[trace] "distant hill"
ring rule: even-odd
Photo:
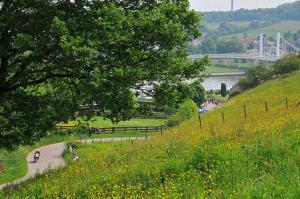
[[[240,9],[236,11],[232,12],[209,12],[203,14],[205,14],[204,19],[205,22],[217,22],[238,21],[243,21],[264,20],[276,21],[289,20],[300,20],[300,1],[295,1],[297,2],[280,5],[276,8],[260,9],[250,10],[244,9]]]

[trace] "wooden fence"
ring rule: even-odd
[[[115,133],[119,133],[136,132],[144,133],[155,132],[159,132],[166,128],[163,126],[140,126],[138,127],[119,127],[101,128],[90,128],[91,133],[98,134],[103,134],[108,133],[106,134]]]
[[[163,130],[167,128],[165,125],[161,125],[159,126],[144,126],[126,127],[115,127],[103,128],[91,127],[87,130],[88,132],[88,134],[105,134],[118,133],[137,132],[142,133],[157,132],[161,132],[161,134]],[[64,129],[72,128],[76,128],[78,126],[57,126],[57,128]]]

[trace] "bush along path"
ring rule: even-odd
[[[58,143],[45,146],[36,149],[30,152],[27,156],[28,173],[23,177],[9,183],[1,184],[0,186],[0,190],[8,186],[13,185],[19,184],[29,179],[34,178],[37,174],[41,174],[46,172],[50,170],[57,169],[65,166],[67,164],[62,156],[66,147],[66,143],[64,142],[60,142],[62,143]],[[90,143],[105,142],[118,142],[134,140],[144,140],[149,138],[146,134],[144,137],[121,137],[107,138],[85,139],[81,139],[80,142],[90,144]],[[35,163],[33,158],[36,151],[40,151],[40,157],[38,161],[36,162]]]

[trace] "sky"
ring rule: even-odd
[[[229,11],[231,6],[231,0],[190,0],[191,5],[192,9],[194,9],[197,11]],[[281,4],[294,2],[297,0],[234,0],[234,10],[242,8],[248,9],[265,8],[269,8],[276,7]]]

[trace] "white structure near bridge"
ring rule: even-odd
[[[266,39],[265,35],[262,32],[259,37],[258,48],[253,51],[247,53],[239,54],[208,54],[206,55],[202,54],[198,54],[190,55],[188,58],[193,60],[205,58],[203,57],[207,56],[211,59],[216,60],[228,60],[226,59],[235,60],[246,60],[255,61],[274,62],[281,58],[288,53],[299,52],[300,50],[296,47],[283,38],[282,38],[280,33],[276,33],[276,42],[273,42]]]

